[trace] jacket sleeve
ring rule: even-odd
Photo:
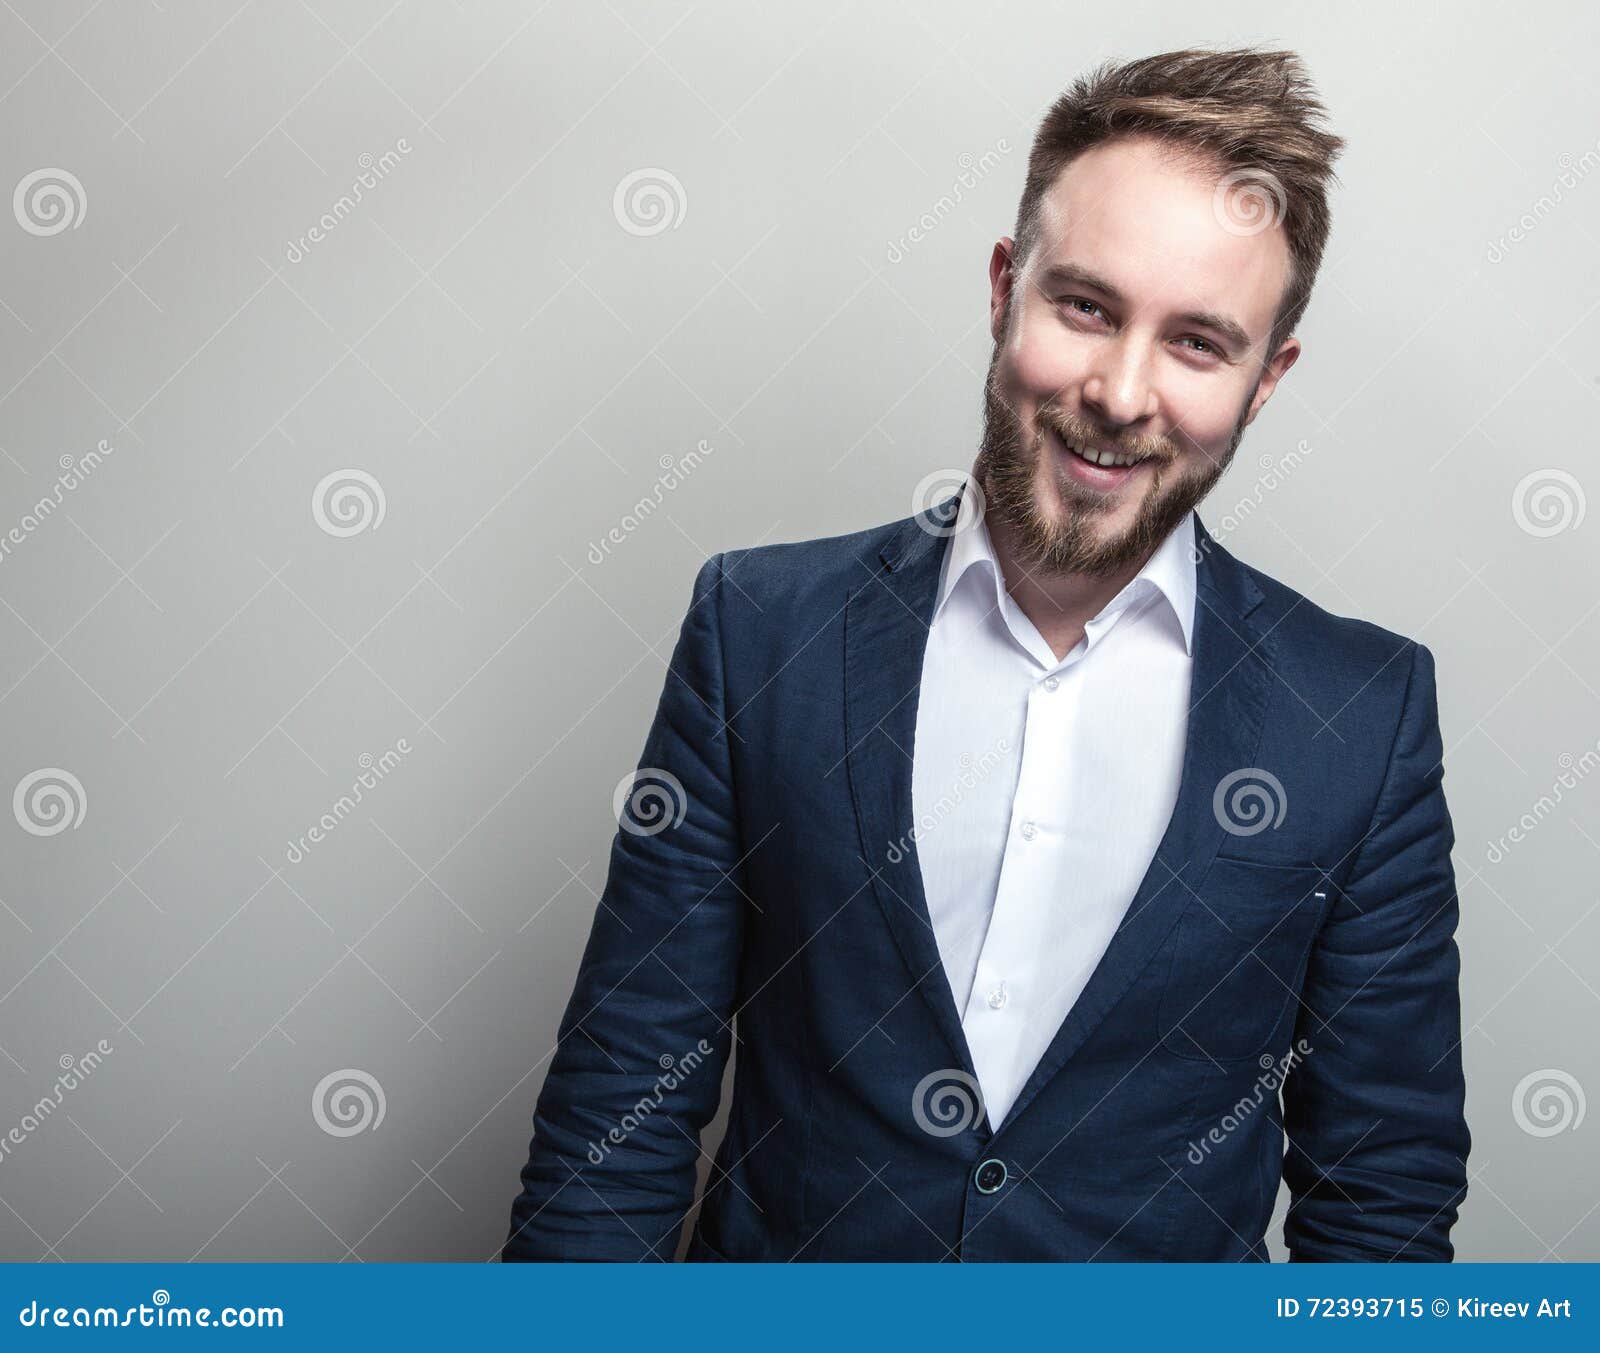
[[[718,615],[723,555],[700,568],[633,786],[619,790],[619,827],[612,844],[608,876],[533,1119],[533,1134],[502,1260],[670,1260],[692,1199],[701,1131],[717,1108],[730,1039],[743,929],[739,834],[735,811]]]
[[[1458,903],[1450,855],[1454,836],[1442,788],[1442,760],[1433,657],[1426,647],[1413,643],[1407,689],[1373,820],[1309,959],[1297,1033],[1311,1048],[1283,1086],[1288,1145],[1283,1172],[1293,1195],[1284,1230],[1291,1261],[1450,1260],[1454,1257],[1449,1234],[1466,1191],[1470,1139],[1464,1116],[1456,931]]]

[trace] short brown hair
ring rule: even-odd
[[[1075,82],[1052,106],[1035,136],[1017,217],[1014,267],[1018,272],[1037,241],[1043,197],[1066,165],[1091,147],[1134,136],[1155,137],[1214,172],[1235,191],[1256,195],[1255,210],[1270,198],[1274,220],[1284,224],[1291,258],[1290,275],[1269,342],[1268,356],[1296,329],[1308,303],[1330,228],[1327,186],[1336,180],[1332,167],[1345,142],[1322,126],[1326,112],[1297,54],[1287,51],[1191,49],[1161,54],[1124,64],[1106,63]]]

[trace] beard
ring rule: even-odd
[[[995,373],[1004,341],[996,344],[985,383],[984,430],[975,475],[984,496],[984,511],[1002,523],[1028,570],[1045,575],[1079,574],[1106,579],[1138,567],[1208,493],[1228,467],[1241,440],[1255,387],[1245,400],[1225,453],[1217,463],[1206,460],[1188,471],[1177,471],[1178,448],[1165,436],[1109,437],[1082,417],[1047,404],[1040,409],[1037,426],[1030,434],[996,388]],[[1129,454],[1148,458],[1149,484],[1129,526],[1105,535],[1102,523],[1123,504],[1121,494],[1103,494],[1078,483],[1061,464],[1046,432],[1051,429],[1074,443],[1110,441]],[[1041,508],[1035,478],[1042,459],[1052,468],[1051,480],[1063,510],[1055,520]]]

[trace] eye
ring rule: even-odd
[[[1086,298],[1077,296],[1068,296],[1060,299],[1059,304],[1073,309],[1075,313],[1092,319],[1096,314],[1104,316],[1105,312],[1098,304]],[[1080,310],[1076,307],[1087,307]]]
[[[1191,342],[1200,346],[1191,350],[1204,354],[1222,356],[1221,350],[1207,340],[1191,335],[1177,341],[1182,342]]]

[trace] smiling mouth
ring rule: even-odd
[[[1078,459],[1095,466],[1108,469],[1130,467],[1143,462],[1148,457],[1136,457],[1123,452],[1095,448],[1092,444],[1070,441],[1052,428],[1057,444]]]
[[[1063,469],[1077,483],[1092,490],[1101,491],[1117,490],[1127,483],[1150,457],[1135,457],[1123,452],[1100,449],[1090,445],[1068,441],[1052,427],[1048,435]]]

